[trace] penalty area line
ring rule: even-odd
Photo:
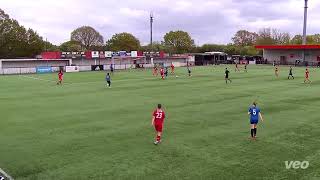
[[[5,178],[9,179],[10,180],[15,180],[3,170],[0,168],[0,173],[5,176]]]

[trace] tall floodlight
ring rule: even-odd
[[[307,17],[308,13],[307,15],[308,9],[308,0],[305,0],[304,14],[304,18],[303,33],[303,45],[306,45],[307,43]]]
[[[152,11],[150,14],[150,45],[152,51],[153,43],[153,25],[154,17]]]

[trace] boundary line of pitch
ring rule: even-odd
[[[4,175],[5,177],[6,178],[10,180],[14,180],[12,177],[3,170],[0,168],[0,173]]]

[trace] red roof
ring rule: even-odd
[[[293,49],[295,50],[299,49],[297,50],[308,49],[320,49],[320,45],[259,45],[254,47],[257,49],[282,49],[291,50]]]

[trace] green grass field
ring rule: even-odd
[[[113,77],[113,88],[105,89],[104,72],[65,73],[65,85],[57,86],[54,82],[57,78],[56,74],[16,76],[0,76],[0,145],[0,167],[17,180],[70,180],[105,179],[116,180],[120,179],[155,180],[188,179],[192,180],[223,179],[229,180],[274,179],[305,180],[320,179],[320,69],[310,69],[312,84],[303,84],[304,68],[294,68],[296,80],[287,80],[288,67],[280,67],[280,78],[276,80],[272,66],[249,66],[249,72],[234,73],[233,66],[229,66],[233,83],[226,85],[224,79],[224,66],[193,68],[193,77],[187,77],[185,68],[177,68],[178,78],[172,77],[164,81],[151,76],[151,71],[127,71],[117,72]],[[162,145],[154,146],[154,131],[151,125],[151,115],[157,103],[162,103],[167,114]],[[256,98],[266,121],[259,125],[257,142],[249,140],[250,128],[247,112],[249,106]],[[284,161],[309,161],[310,165],[307,169],[286,169]]]

